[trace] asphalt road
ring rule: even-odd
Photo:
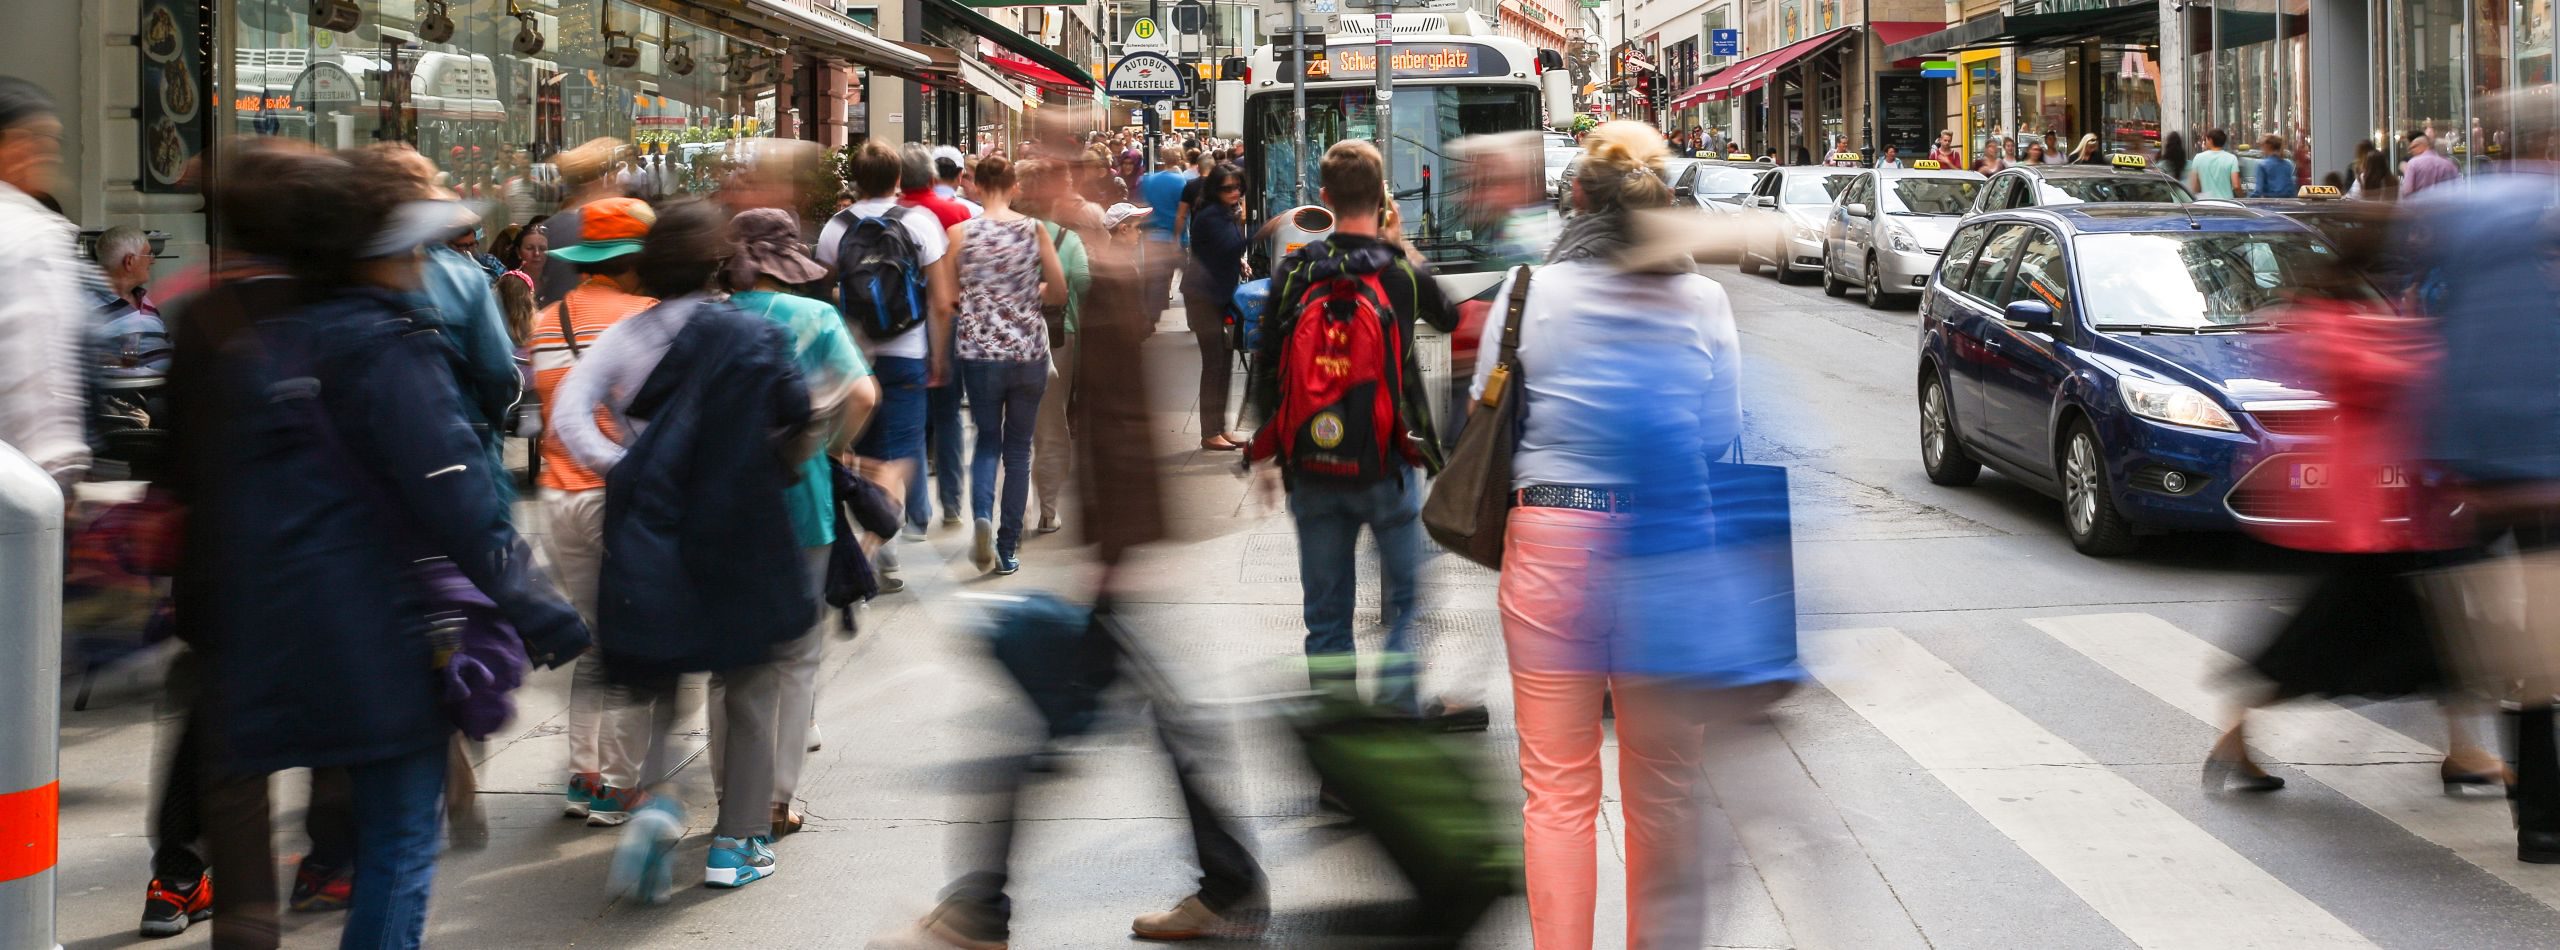
[[[1709,770],[1716,806],[1713,946],[1759,948],[2550,947],[2560,936],[2560,869],[2516,865],[2502,802],[2441,798],[2434,775],[2444,730],[2432,706],[2299,703],[2258,722],[2262,758],[2291,785],[2269,796],[2207,795],[2197,769],[2226,712],[2224,671],[2271,630],[2301,583],[2301,562],[2236,537],[2155,537],[2138,556],[2099,562],[2072,552],[2056,504],[1993,473],[1968,490],[1930,486],[1917,464],[1915,318],[1716,267],[1743,325],[1748,453],[1790,469],[1808,683],[1759,722],[1717,737]],[[985,761],[1020,745],[1021,713],[982,663],[967,630],[977,595],[1087,584],[1070,532],[1026,544],[1024,573],[998,582],[975,578],[956,528],[905,547],[913,590],[871,607],[860,639],[833,645],[820,701],[825,743],[803,783],[811,829],[780,844],[781,875],[734,894],[686,887],[668,907],[620,906],[600,894],[611,834],[557,819],[564,675],[543,673],[523,695],[519,730],[476,750],[492,843],[444,862],[429,944],[452,947],[889,946],[950,877],[950,858],[980,821]],[[1168,331],[1153,343],[1159,427],[1178,542],[1153,549],[1133,570],[1148,591],[1131,615],[1181,683],[1237,722],[1235,753],[1220,787],[1259,842],[1274,885],[1274,946],[1309,947],[1355,903],[1394,896],[1393,877],[1362,838],[1312,814],[1313,783],[1257,698],[1290,687],[1299,641],[1295,552],[1286,517],[1257,506],[1225,457],[1198,454],[1190,393],[1196,358],[1185,336]],[[1033,786],[1017,857],[1015,947],[1124,947],[1129,916],[1169,905],[1191,890],[1178,797],[1144,732],[1117,728]],[[154,741],[147,681],[118,679],[65,724],[61,938],[72,949],[128,945],[147,870],[148,760]],[[1428,692],[1489,695],[1496,724],[1484,741],[1489,789],[1508,805],[1518,792],[1491,574],[1441,557],[1430,568],[1425,617]],[[1613,798],[1603,815],[1601,947],[1619,947],[1623,831]],[[1480,947],[1527,947],[1524,909],[1512,904],[1479,936]],[[295,916],[288,946],[331,946],[335,920]],[[708,822],[709,784],[698,762],[684,775],[697,824]],[[302,848],[291,813],[279,821],[281,853]],[[698,863],[707,832],[697,826],[682,859]],[[277,780],[290,810],[298,777]],[[161,946],[201,945],[201,930]]]

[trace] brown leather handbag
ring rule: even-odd
[[[1485,386],[1443,471],[1434,481],[1422,510],[1423,525],[1435,542],[1479,564],[1498,569],[1502,560],[1508,513],[1513,503],[1513,458],[1519,438],[1521,404],[1525,397],[1525,375],[1518,357],[1519,328],[1532,277],[1529,267],[1515,267],[1500,336],[1498,362],[1488,373]]]

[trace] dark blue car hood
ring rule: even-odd
[[[2284,333],[2255,331],[2198,335],[2166,334],[2102,334],[2100,351],[2148,372],[2142,374],[2176,381],[2219,395],[2232,404],[2268,399],[2305,398],[2316,395],[2306,374],[2288,358]]]

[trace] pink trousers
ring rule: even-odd
[[[1704,939],[1707,858],[1699,802],[1707,728],[1707,698],[1691,686],[1610,674],[1614,617],[1605,593],[1611,535],[1625,525],[1623,516],[1569,509],[1517,508],[1510,514],[1498,597],[1511,667],[1523,784],[1526,874],[1533,943],[1540,950],[1588,950],[1594,945],[1598,822],[1603,796],[1603,696],[1614,695],[1621,797],[1626,827],[1627,947],[1695,949]]]

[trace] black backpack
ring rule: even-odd
[[[911,232],[902,224],[902,216],[916,209],[895,206],[881,215],[859,216],[844,212],[847,223],[836,251],[837,282],[844,318],[877,342],[898,337],[926,320],[926,287],[920,250]]]

